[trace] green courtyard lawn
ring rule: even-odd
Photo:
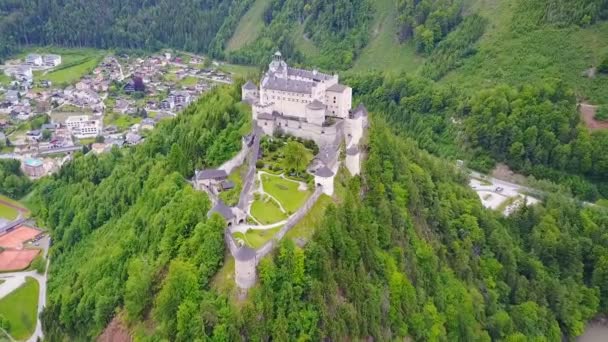
[[[277,227],[272,229],[264,230],[257,230],[249,229],[245,234],[237,232],[233,234],[234,239],[243,240],[248,247],[256,249],[262,247],[266,243],[271,240],[280,229],[282,227]]]
[[[266,197],[266,198],[259,199],[255,199],[251,207],[251,215],[258,221],[263,224],[270,224],[278,222],[283,220],[287,218],[287,215],[281,211],[278,205],[275,201],[270,198]]]
[[[278,176],[266,174],[262,174],[261,177],[264,191],[272,196],[279,201],[285,210],[290,214],[296,211],[305,203],[306,199],[311,195],[311,190],[303,191],[298,190],[299,184],[298,182],[289,180]]]
[[[22,340],[31,336],[35,328],[37,320],[37,311],[39,287],[38,283],[34,278],[28,277],[24,285],[17,289],[0,300],[0,315],[4,316],[10,323],[9,333],[17,340]]]

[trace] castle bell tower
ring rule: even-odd
[[[282,55],[280,51],[278,51],[273,55],[273,59],[269,66],[269,71],[278,77],[285,78],[287,77],[287,65],[283,60],[283,59]]]

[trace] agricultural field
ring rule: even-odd
[[[270,0],[256,0],[240,20],[231,39],[228,41],[226,49],[228,51],[234,51],[254,41],[258,36],[264,26],[263,15],[264,11],[270,3]]]
[[[288,213],[293,213],[299,209],[304,204],[306,200],[311,194],[311,190],[299,190],[300,183],[298,182],[286,179],[279,176],[267,174],[262,174],[261,177],[264,191],[279,201]]]
[[[17,289],[0,300],[0,315],[9,321],[10,327],[8,330],[12,337],[18,340],[26,339],[27,337],[31,336],[35,328],[37,320],[37,313],[39,285],[35,279],[28,277],[24,285]]]

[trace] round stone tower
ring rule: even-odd
[[[322,186],[323,190],[323,193],[327,194],[328,196],[332,196],[334,191],[334,177],[335,173],[326,166],[322,166],[322,167],[315,171],[315,182],[317,186]]]
[[[256,254],[255,250],[245,246],[240,248],[235,255],[235,277],[236,283],[239,288],[245,289],[249,289],[255,284],[256,280]]]

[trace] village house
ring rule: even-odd
[[[37,54],[28,54],[25,59],[25,63],[32,66],[39,66],[43,65],[43,60],[41,55]]]
[[[62,60],[60,55],[52,54],[48,54],[43,56],[43,62],[45,66],[50,67],[54,67],[60,65]]]
[[[102,124],[101,120],[93,119],[88,115],[80,115],[78,116],[72,116],[68,117],[65,121],[65,126],[70,130],[71,134],[80,139],[87,138],[92,138],[97,136],[101,134],[102,130]]]
[[[205,186],[210,188],[214,187],[219,184],[223,181],[227,179],[227,174],[225,170],[209,169],[204,169],[206,170],[195,171],[195,175],[194,179],[198,186]]]

